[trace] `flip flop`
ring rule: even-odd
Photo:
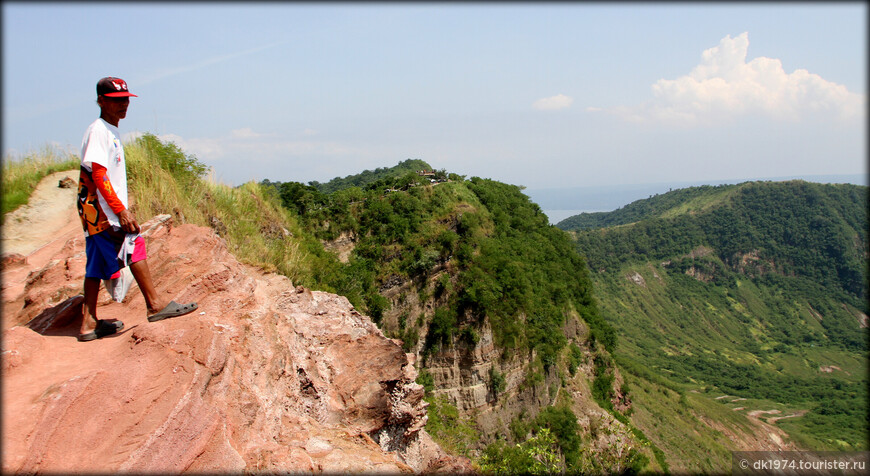
[[[90,341],[98,339],[98,338],[97,334],[93,331],[87,333],[78,335],[77,338],[78,341],[83,342]]]
[[[114,334],[120,331],[124,328],[124,323],[121,321],[115,321],[111,322],[104,320],[98,320],[97,326],[94,331],[97,337],[100,338],[110,335]]]
[[[114,334],[123,329],[124,323],[120,321],[109,322],[104,320],[98,320],[95,330],[88,333],[78,335],[77,340],[81,342],[91,341],[110,335]]]
[[[199,307],[196,303],[191,303],[182,305],[175,302],[176,301],[171,301],[167,306],[157,313],[147,317],[149,322],[156,322],[164,319],[181,316],[185,315],[194,311]]]

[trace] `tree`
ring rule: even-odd
[[[480,461],[480,466],[484,473],[499,475],[532,474],[537,475],[562,473],[556,440],[548,428],[541,428],[536,435],[522,443],[511,446],[507,445],[503,440],[499,440],[487,446]]]

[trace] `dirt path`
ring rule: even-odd
[[[767,423],[773,424],[780,420],[790,418],[801,417],[808,413],[808,410],[800,410],[795,413],[779,417],[774,417],[768,418]]]
[[[0,240],[0,249],[4,253],[16,253],[26,257],[52,241],[72,222],[79,226],[75,202],[77,193],[78,173],[77,169],[55,173],[44,178],[36,188],[30,198],[29,203],[6,215],[2,229],[2,240]],[[57,185],[63,178],[70,178],[75,184],[69,188],[62,188]]]
[[[794,413],[788,415],[780,416],[769,417],[765,418],[766,422],[770,424],[773,424],[780,420],[790,418],[801,417],[808,413],[808,410],[799,410]],[[760,420],[764,414],[777,415],[782,412],[779,410],[755,410],[748,413],[747,412],[747,416]]]
[[[53,174],[43,179],[31,195],[30,202],[5,216],[0,241],[0,250],[5,258],[15,257],[3,260],[2,269],[2,295],[3,317],[0,327],[5,330],[18,323],[5,317],[17,314],[8,305],[23,295],[30,272],[44,268],[69,240],[83,235],[75,204],[77,189],[78,171],[65,171]],[[70,177],[77,185],[70,188],[59,188],[58,181]]]
[[[756,410],[752,411],[747,414],[749,417],[760,418],[760,415],[765,414],[778,414],[782,412],[779,410],[773,409],[775,410]]]

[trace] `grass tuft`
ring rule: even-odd
[[[158,214],[171,214],[178,224],[190,223],[211,228],[226,241],[229,250],[239,261],[287,276],[295,283],[331,291],[315,271],[329,268],[336,259],[324,251],[317,241],[301,228],[296,217],[281,206],[279,198],[269,189],[251,181],[235,188],[216,182],[208,167],[170,142],[162,142],[152,134],[145,134],[125,147],[131,198],[131,210],[141,223]]]

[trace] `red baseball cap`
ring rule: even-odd
[[[138,96],[129,92],[126,82],[122,79],[114,77],[106,77],[99,80],[96,87],[97,95],[99,96],[116,97],[138,97]]]

